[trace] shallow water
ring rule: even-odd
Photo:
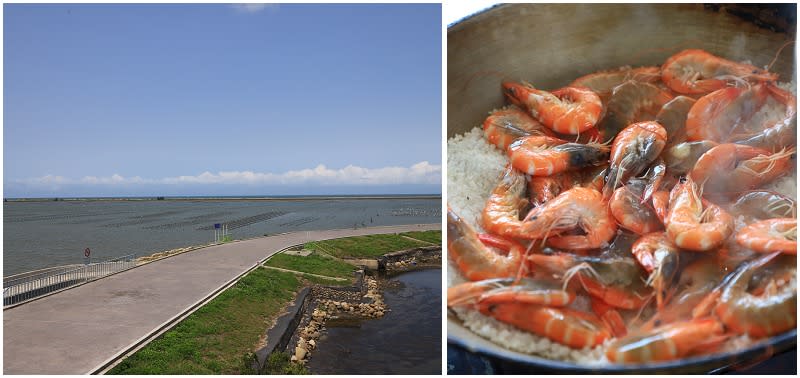
[[[441,330],[441,300],[441,269],[429,269],[400,274],[382,283],[385,302],[391,310],[388,314],[381,318],[338,324],[329,320],[326,324],[327,330],[318,343],[307,365],[312,374],[441,374],[441,347],[442,343]]]
[[[4,202],[3,227],[3,276],[53,266],[82,263],[84,248],[90,248],[93,262],[130,254],[141,256],[176,248],[209,243],[214,240],[213,224],[228,223],[232,238],[239,239],[295,231],[332,229],[426,223],[439,223],[441,219],[441,199],[408,198],[404,199],[357,199],[274,201],[69,201],[33,202]]]

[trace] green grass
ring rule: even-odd
[[[301,284],[294,274],[261,268],[253,271],[232,287],[185,319],[172,329],[114,367],[108,374],[252,374],[249,362],[260,337],[269,326],[271,320],[278,316],[280,311],[294,296]]]
[[[441,230],[431,230],[427,231],[415,231],[403,233],[401,235],[439,245],[441,245],[442,235]]]
[[[275,352],[268,357],[265,374],[272,375],[308,375],[311,373],[305,368],[307,367],[297,364],[292,364],[290,361],[291,356],[285,352]]]
[[[309,275],[305,274],[299,274],[298,276],[302,277],[302,279],[310,283],[321,285],[330,286],[346,286],[351,284],[355,281],[355,276],[351,276],[347,281],[328,279],[323,278]]]
[[[399,235],[389,234],[384,234],[380,235],[373,235],[352,237],[307,243],[305,249],[320,251],[339,258],[366,258],[377,257],[387,253],[418,247],[427,246],[430,244],[410,240]]]
[[[310,256],[304,256],[288,255],[284,253],[277,254],[268,260],[264,265],[286,269],[332,277],[348,278],[352,278],[355,267],[351,265],[321,254],[318,252],[313,252]]]

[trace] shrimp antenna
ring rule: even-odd
[[[797,42],[795,40],[791,40],[786,42],[778,49],[773,59],[767,67],[766,71],[770,71],[773,65],[776,63],[779,56],[784,48],[790,44]]]
[[[780,233],[785,239],[796,241],[797,239],[797,227],[795,226],[785,231]]]
[[[792,200],[787,198],[786,200],[779,201],[773,204],[767,205],[768,212],[776,212],[783,209],[787,209],[783,213],[784,217],[792,216],[790,217],[796,218],[796,208]]]
[[[740,86],[745,88],[749,90],[751,88],[751,84],[742,78],[734,75],[721,75],[717,77],[719,78],[717,79],[724,79],[729,80],[734,83],[735,83],[734,87]]]
[[[587,263],[583,262],[568,269],[565,273],[563,279],[563,283],[562,290],[566,290],[569,283],[575,276],[577,274],[584,270],[585,270],[592,276],[596,279],[600,280],[600,274],[592,267]]]
[[[514,285],[518,284],[524,275],[525,275],[529,272],[529,268],[527,267],[527,263],[528,257],[532,249],[533,249],[534,243],[530,243],[528,247],[527,247],[521,260],[515,280],[513,282]]]
[[[639,322],[638,321],[642,315],[644,310],[648,307],[649,303],[653,300],[653,296],[648,296],[644,303],[639,310],[635,316],[631,319],[631,323]],[[652,317],[655,318],[661,314],[657,313]]]

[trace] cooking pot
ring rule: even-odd
[[[781,50],[787,42],[795,40],[796,5],[764,6],[742,5],[724,6],[689,4],[512,4],[497,6],[464,19],[448,28],[447,59],[447,138],[466,132],[481,124],[489,110],[506,105],[500,87],[501,80],[528,81],[538,88],[552,90],[566,85],[579,76],[622,66],[659,66],[670,56],[684,49],[697,48],[734,61],[748,61],[759,68],[772,63],[770,71],[780,74],[780,81],[796,81],[795,45],[791,44]],[[454,316],[448,315],[448,342],[489,357],[530,368],[531,372],[608,373],[689,373],[722,371],[763,359],[796,346],[797,330],[773,337],[733,353],[695,357],[671,362],[643,365],[613,365],[595,368],[510,351],[472,333]]]

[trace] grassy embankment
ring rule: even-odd
[[[416,232],[404,233],[399,235],[389,234],[370,235],[323,241],[307,243],[305,248],[317,251],[321,251],[329,255],[339,258],[374,258],[390,252],[398,251],[418,247],[429,246],[431,242],[441,245],[441,231],[426,232]],[[407,236],[421,240],[430,241],[429,243],[412,240],[401,236]],[[438,234],[438,240],[434,237]]]
[[[235,285],[185,319],[175,327],[140,350],[108,372],[114,374],[253,374],[250,365],[253,357],[252,352],[260,342],[260,337],[301,288],[310,284],[340,285],[348,282],[326,279],[301,273],[296,274],[264,268],[259,268],[245,276]],[[424,245],[396,235],[377,235],[373,236],[339,239],[305,244],[305,248],[315,251],[307,257],[279,254],[269,260],[266,265],[302,272],[332,277],[351,278],[355,268],[331,257],[372,257],[390,252]],[[274,354],[268,363],[269,374],[308,374],[304,367],[289,363],[287,354]],[[417,238],[441,243],[441,232],[437,231]]]
[[[441,230],[430,230],[428,231],[414,231],[410,232],[402,233],[400,235],[408,237],[426,242],[433,244],[440,245],[442,236]]]

